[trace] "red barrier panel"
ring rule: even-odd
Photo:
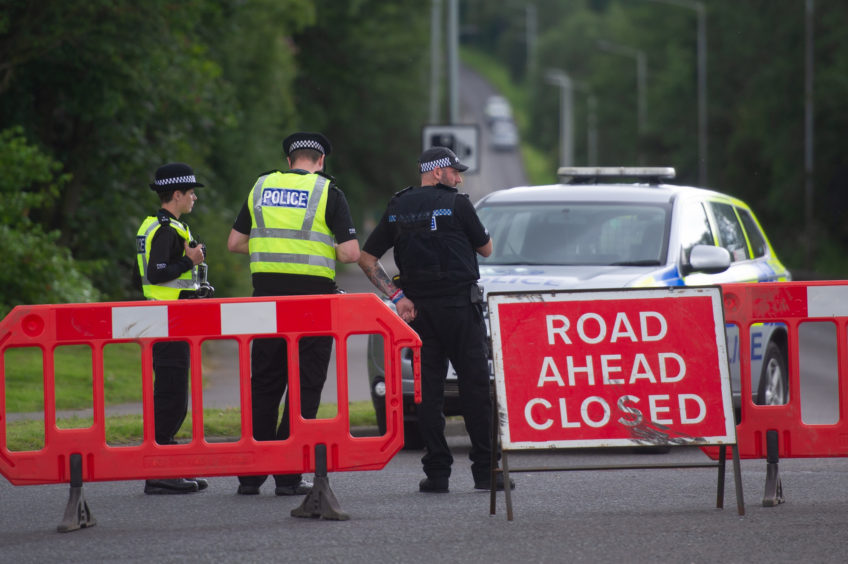
[[[737,427],[737,438],[741,458],[765,458],[767,454],[767,432],[776,431],[780,457],[843,457],[848,455],[848,371],[846,324],[848,320],[848,282],[823,281],[756,284],[728,284],[722,286],[724,303],[725,322],[739,326],[739,358],[748,360],[740,363],[741,381],[741,420]],[[824,322],[834,323],[837,344],[838,388],[838,420],[832,424],[805,424],[802,419],[801,409],[802,393],[800,380],[799,325],[806,322]],[[751,375],[751,324],[776,322],[785,324],[788,331],[788,372],[789,400],[786,405],[755,405],[752,400]],[[718,447],[706,447],[705,451],[713,458],[718,458]]]
[[[15,308],[0,324],[0,359],[12,347],[39,347],[43,354],[45,432],[44,447],[37,451],[11,451],[7,448],[5,400],[6,379],[5,362],[0,362],[0,473],[16,486],[70,482],[70,456],[81,455],[83,481],[101,481],[176,477],[315,472],[315,446],[326,445],[327,471],[373,470],[382,468],[403,447],[403,422],[400,353],[405,346],[413,349],[417,401],[420,401],[420,338],[373,293],[310,296],[21,306]],[[250,374],[250,343],[253,338],[275,336],[287,339],[290,373],[299,373],[298,339],[307,336],[334,336],[337,353],[338,414],[334,418],[307,420],[300,416],[300,382],[296,377],[289,380],[292,415],[291,437],[283,441],[256,442],[252,437]],[[107,344],[133,341],[141,346],[143,394],[144,440],[139,446],[109,446],[105,440],[103,347]],[[154,442],[152,344],[167,340],[187,341],[191,349],[191,414],[194,432],[192,440],[186,444],[162,446]],[[377,437],[352,437],[349,427],[347,337],[359,334],[380,334],[385,342],[387,434]],[[241,438],[234,442],[207,442],[204,436],[201,349],[204,340],[229,339],[238,341],[241,401]],[[80,429],[61,429],[56,426],[54,353],[57,346],[88,345],[92,350],[93,386],[93,426]]]

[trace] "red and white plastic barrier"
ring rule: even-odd
[[[0,324],[0,358],[13,347],[39,347],[43,354],[43,375],[45,427],[44,447],[37,451],[10,451],[7,446],[5,400],[5,363],[0,363],[0,473],[16,486],[70,482],[69,462],[72,455],[82,462],[82,481],[99,481],[173,477],[315,472],[315,446],[326,446],[328,471],[381,469],[403,446],[403,426],[400,352],[405,347],[413,349],[417,397],[420,401],[420,338],[374,294],[342,294],[313,296],[18,306]],[[297,374],[299,365],[297,339],[308,336],[333,336],[337,350],[338,415],[329,419],[304,420],[299,413],[300,386],[297,377],[289,380],[292,411],[291,436],[283,441],[256,442],[251,436],[250,343],[253,338],[275,336],[288,340],[289,373]],[[154,442],[152,345],[163,340],[181,340],[190,344],[193,438],[186,444],[163,446]],[[105,439],[103,349],[107,343],[134,342],[141,345],[144,431],[143,443],[135,446],[109,446]],[[239,345],[242,434],[236,442],[208,442],[203,435],[202,343],[213,339],[235,339]],[[378,334],[383,336],[386,373],[386,435],[376,437],[352,437],[349,427],[347,337],[358,334]],[[56,426],[54,350],[65,345],[88,345],[92,348],[93,424],[90,428],[61,429]]]

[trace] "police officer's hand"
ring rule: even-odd
[[[408,323],[414,320],[416,316],[417,312],[415,310],[414,303],[410,299],[403,297],[397,302],[396,307],[398,315],[406,322]]]
[[[204,254],[200,244],[193,247],[192,248],[187,241],[185,244],[185,253],[192,261],[194,265],[200,264],[204,259]]]

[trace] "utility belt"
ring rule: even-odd
[[[435,296],[429,297],[419,296],[410,298],[416,306],[425,306],[429,305],[436,306],[462,306],[472,304],[482,304],[483,300],[484,290],[483,286],[476,283],[474,283],[469,286],[467,291],[459,294],[444,296]]]

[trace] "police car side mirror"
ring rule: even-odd
[[[714,274],[722,272],[728,269],[731,263],[731,257],[729,251],[722,247],[717,247],[709,245],[695,245],[690,252],[688,264],[687,273],[696,272],[701,272],[709,274]]]

